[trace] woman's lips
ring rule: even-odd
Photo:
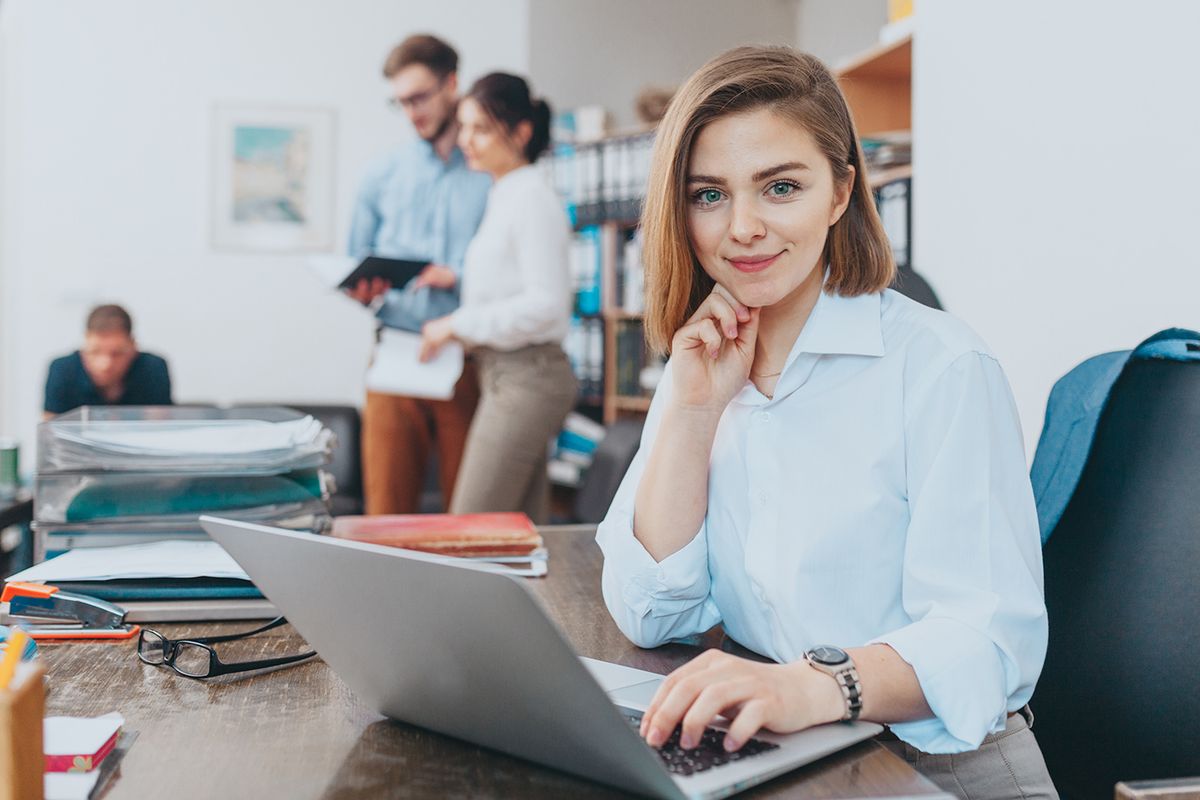
[[[727,259],[732,266],[739,271],[745,273],[756,273],[764,270],[777,260],[782,252],[769,256],[747,257],[732,259]]]

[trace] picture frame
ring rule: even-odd
[[[277,108],[219,104],[213,108],[214,176],[212,202],[212,242],[214,249],[262,252],[330,251],[334,245],[334,162],[335,112],[330,109]]]

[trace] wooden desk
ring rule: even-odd
[[[47,714],[92,715],[118,710],[125,716],[128,728],[141,732],[104,800],[166,796],[174,800],[193,798],[566,797],[583,799],[620,796],[615,790],[410,726],[388,721],[362,705],[324,663],[318,661],[251,677],[230,676],[205,683],[181,678],[168,669],[143,665],[136,659],[134,643],[83,643],[43,644],[44,657],[49,667]],[[532,583],[580,654],[663,672],[687,661],[699,648],[675,644],[651,651],[640,650],[624,639],[603,608],[599,590],[600,553],[588,528],[546,529],[551,575]],[[820,798],[937,795],[936,787],[882,747],[870,741],[757,788],[746,796]],[[220,646],[231,662],[299,652],[304,644],[288,626],[253,639]],[[245,629],[254,625],[224,624],[156,625],[168,637]]]

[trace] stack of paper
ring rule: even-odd
[[[332,433],[312,417],[287,408],[228,409],[187,407],[84,407],[38,425],[38,473],[102,471],[124,471],[143,472],[160,469],[175,473],[272,474],[326,464],[334,442]]]
[[[329,460],[335,442],[332,433],[313,417],[285,408],[226,409],[187,407],[84,407],[39,425],[34,517],[38,560],[82,547],[105,547],[169,539],[207,540],[197,518],[206,513],[283,527],[322,532],[328,529],[331,480],[321,468]]]
[[[67,591],[88,595],[115,602],[125,609],[127,623],[175,620],[265,619],[277,615],[277,610],[262,595],[239,565],[216,542],[167,540],[137,545],[75,549],[9,577],[10,582],[48,583]]]

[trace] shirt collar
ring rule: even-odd
[[[881,294],[877,292],[849,297],[822,291],[788,357],[788,364],[800,353],[881,356],[885,353],[882,333],[881,310]]]
[[[414,151],[427,160],[449,169],[465,165],[465,157],[457,144],[452,148],[447,159],[443,161],[436,151],[432,143],[415,135],[412,141]]]
[[[879,357],[885,354],[882,332],[881,309],[881,292],[848,297],[828,293],[822,290],[800,334],[791,348],[772,398],[765,398],[750,379],[737,397],[738,401],[748,405],[761,405],[779,401],[804,384],[818,362],[818,358],[800,358],[805,354],[816,356],[831,354]]]

